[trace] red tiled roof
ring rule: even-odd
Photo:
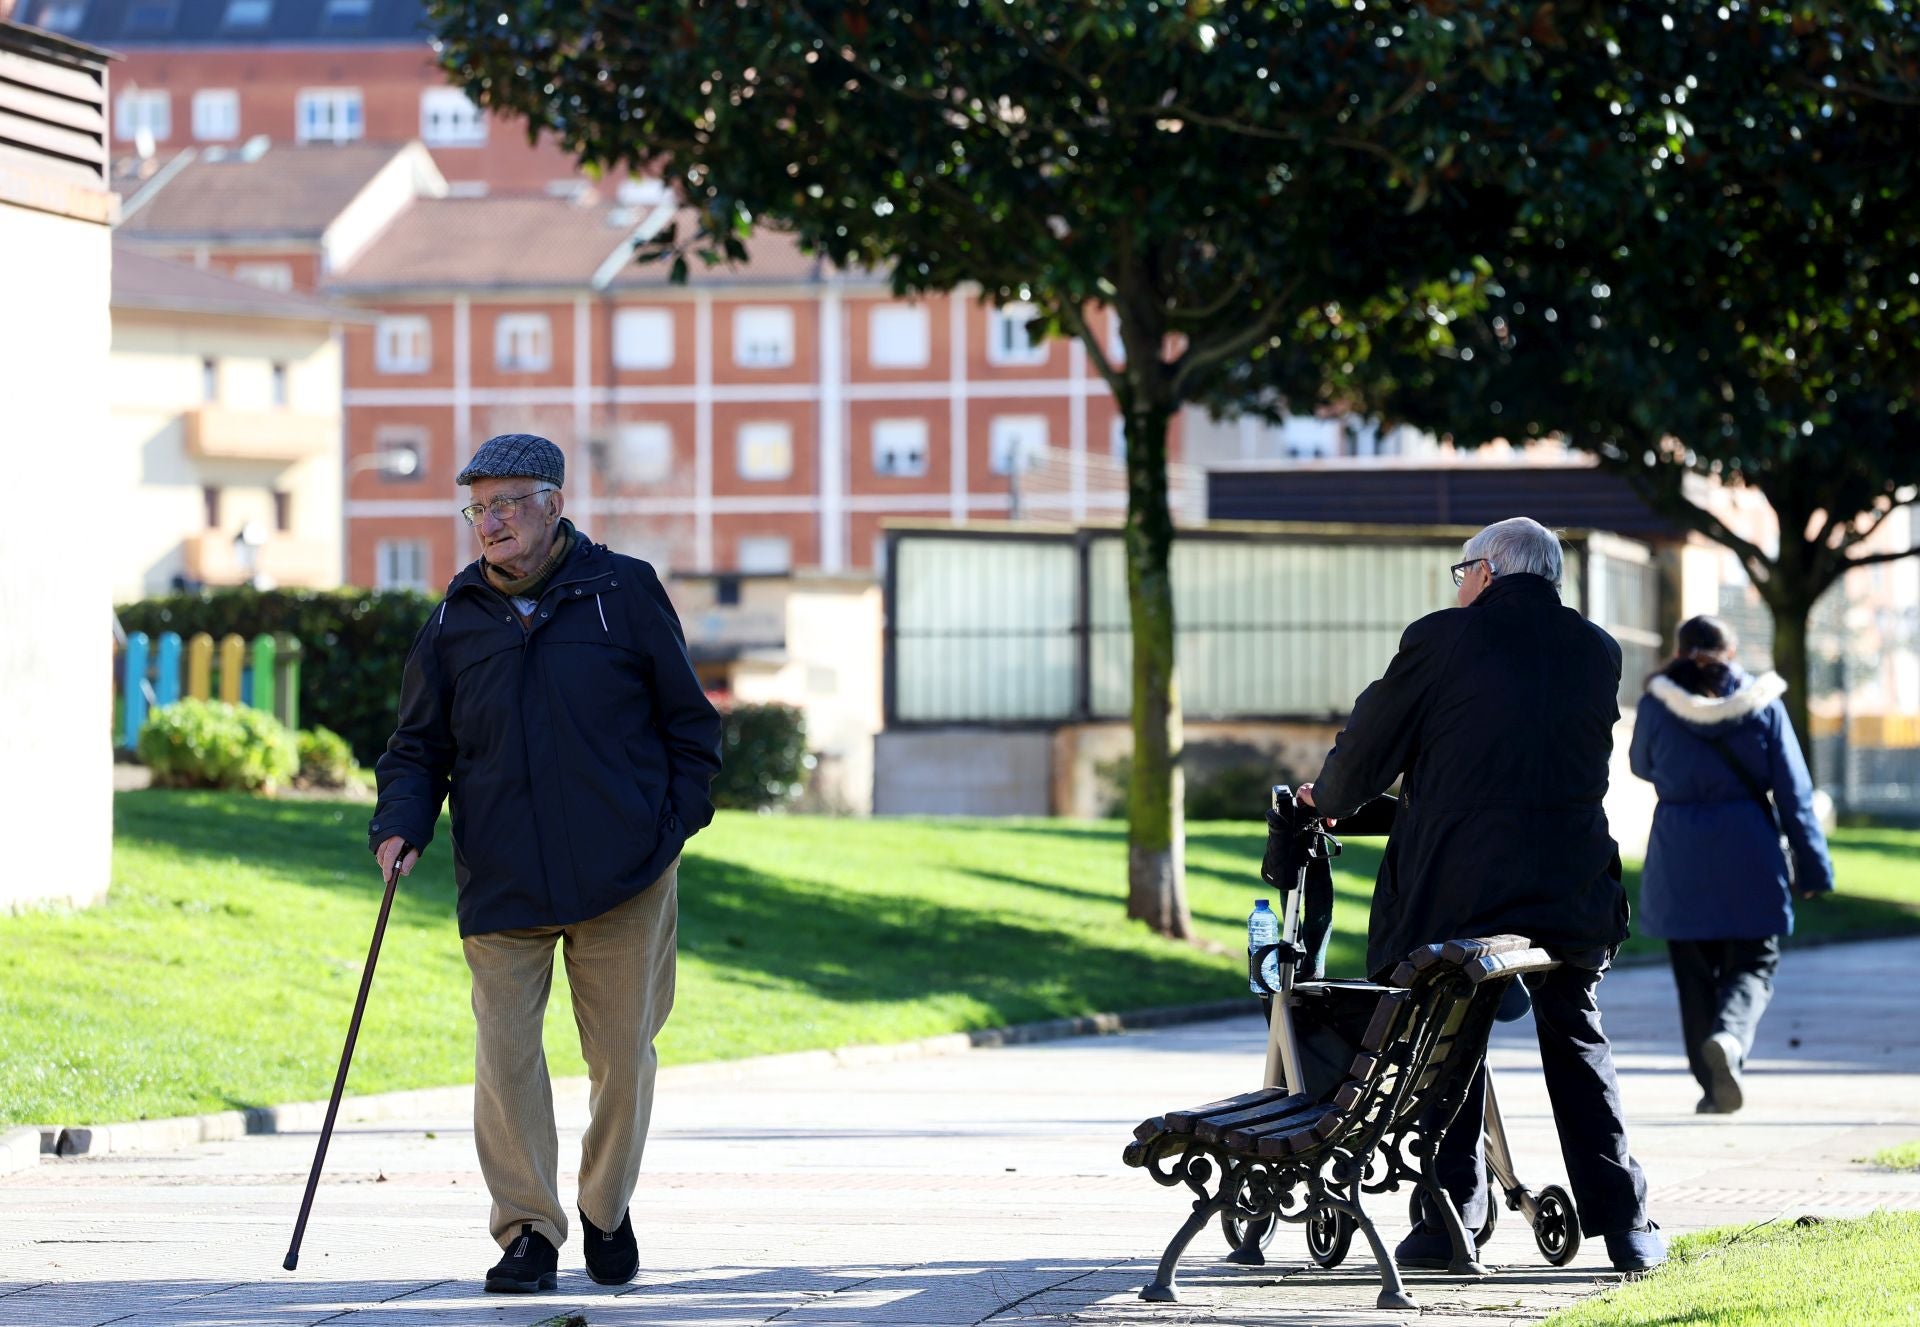
[[[394,157],[409,147],[405,144],[354,143],[348,144],[273,145],[251,160],[243,151],[201,152],[170,174],[143,199],[138,191],[127,202],[134,209],[119,225],[120,233],[138,239],[318,239],[339,214]]]
[[[300,294],[268,290],[248,282],[142,252],[124,243],[115,243],[112,258],[112,307],[116,309],[149,309],[326,322],[355,322],[370,316],[360,311]]]

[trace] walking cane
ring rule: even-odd
[[[413,847],[403,842],[386,880],[385,891],[328,1107],[319,1138],[317,1149],[288,1252],[283,1264],[284,1270],[295,1271],[303,1237],[348,1074],[352,1056],[400,872],[400,864]]]

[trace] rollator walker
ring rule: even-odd
[[[1477,1253],[1495,1230],[1499,1196],[1526,1220],[1547,1263],[1560,1267],[1575,1257],[1582,1238],[1572,1199],[1558,1184],[1534,1191],[1519,1181],[1490,1079],[1485,1096],[1485,1155],[1490,1187],[1485,1221],[1470,1233],[1436,1175],[1434,1152],[1484,1057],[1487,1035],[1496,1017],[1516,1017],[1526,1009],[1520,976],[1557,967],[1557,960],[1519,935],[1456,940],[1422,946],[1400,963],[1387,983],[1321,977],[1332,918],[1331,861],[1342,849],[1316,812],[1298,804],[1290,787],[1272,787],[1262,880],[1283,894],[1279,940],[1248,955],[1269,1028],[1261,1089],[1142,1122],[1123,1158],[1166,1185],[1184,1184],[1197,1195],[1193,1214],[1176,1234],[1142,1299],[1175,1301],[1177,1259],[1215,1213],[1235,1264],[1258,1266],[1281,1221],[1303,1224],[1312,1262],[1330,1270],[1345,1261],[1356,1229],[1366,1236],[1381,1272],[1380,1308],[1415,1308],[1389,1251],[1363,1206],[1364,1196],[1413,1185],[1409,1216],[1418,1223],[1425,1209],[1452,1238],[1451,1273],[1483,1276]],[[1382,835],[1391,828],[1398,801],[1382,796],[1339,824],[1349,834]],[[1277,982],[1263,976],[1268,956],[1276,960]]]

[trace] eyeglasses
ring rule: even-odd
[[[1482,557],[1469,559],[1452,565],[1449,570],[1451,575],[1452,581],[1456,588],[1462,586],[1467,572],[1475,565],[1479,563],[1486,563],[1490,577],[1493,573],[1493,565],[1489,559]]]
[[[490,514],[498,521],[508,521],[517,513],[520,503],[531,497],[558,490],[548,486],[520,495],[495,497],[485,504],[472,504],[460,509],[460,513],[469,525],[476,525],[483,514]]]

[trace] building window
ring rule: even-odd
[[[780,574],[790,571],[792,564],[791,540],[782,536],[744,536],[738,542],[736,552],[736,571],[745,574]]]
[[[1035,341],[1028,327],[1040,314],[1032,303],[1017,302],[989,311],[987,358],[990,364],[1001,366],[1039,365],[1048,362],[1050,347],[1045,341]]]
[[[1047,418],[1038,415],[996,416],[990,423],[989,459],[992,472],[1001,475],[1025,471],[1041,458],[1048,446]]]
[[[201,389],[203,402],[216,403],[219,399],[220,376],[217,360],[210,358],[203,358],[201,368]]]
[[[794,357],[794,325],[792,309],[783,307],[744,307],[734,313],[734,356],[737,366],[756,368],[776,368],[791,365]]]
[[[784,422],[756,422],[740,425],[737,436],[739,474],[743,479],[769,481],[782,480],[792,476],[793,454],[791,430]]]
[[[535,372],[548,370],[553,360],[549,317],[545,314],[520,313],[502,315],[496,323],[495,344],[496,367],[503,371]]]
[[[124,141],[133,141],[147,135],[155,143],[167,141],[171,131],[170,94],[164,91],[129,89],[116,98],[116,137]]]
[[[929,311],[922,305],[879,305],[872,309],[869,318],[869,362],[875,368],[925,368],[930,361]]]
[[[218,530],[220,523],[222,491],[218,486],[204,486],[203,491],[203,502],[206,528],[210,530]]]
[[[376,431],[373,458],[377,463],[374,468],[384,483],[405,482],[420,478],[425,470],[427,436],[424,430],[408,427],[385,427]]]
[[[876,475],[910,477],[925,475],[928,466],[929,432],[927,420],[915,418],[876,420],[872,429],[873,463]]]
[[[224,11],[223,26],[228,29],[259,29],[266,26],[271,16],[272,5],[271,0],[228,0]]]
[[[661,370],[671,367],[674,361],[674,330],[672,313],[667,309],[627,308],[616,312],[614,327],[614,359],[616,367],[625,370]]]
[[[340,32],[357,30],[364,27],[371,14],[373,0],[327,0],[322,12],[320,25],[322,32]]]
[[[291,266],[287,263],[237,262],[231,272],[234,278],[269,290],[285,292],[293,289],[293,278]]]
[[[41,9],[36,24],[44,29],[58,33],[70,33],[79,27],[84,18],[86,10],[86,0],[48,0]]]
[[[285,407],[289,404],[288,389],[288,366],[282,362],[273,362],[270,367],[272,404],[277,407]]]
[[[665,481],[671,473],[673,456],[671,430],[666,424],[652,421],[622,423],[618,428],[613,468],[615,481],[625,485],[656,484]]]
[[[1124,462],[1128,452],[1124,416],[1116,414],[1110,427],[1110,452],[1114,458]]]
[[[376,369],[383,373],[417,373],[426,371],[430,364],[430,332],[428,319],[423,316],[395,316],[380,318],[376,331]]]
[[[239,134],[238,93],[230,89],[204,89],[194,93],[192,103],[193,136],[200,141],[231,141]]]
[[[1126,351],[1121,329],[1121,321],[1118,312],[1109,311],[1106,315],[1108,332],[1105,341],[1105,351],[1110,366],[1118,366],[1126,363]]]
[[[296,138],[300,143],[317,142],[343,143],[360,140],[364,132],[362,94],[358,88],[302,90],[297,97]]]
[[[272,493],[274,507],[275,529],[280,532],[289,532],[292,528],[292,496],[290,492],[277,490]]]
[[[175,0],[134,0],[126,8],[121,30],[124,35],[149,35],[166,33],[172,28],[176,9]]]
[[[489,134],[485,113],[459,88],[428,88],[423,91],[421,101],[421,137],[426,145],[439,147],[484,145]]]
[[[420,540],[378,540],[375,549],[375,590],[411,589],[422,590],[427,588],[427,544]]]

